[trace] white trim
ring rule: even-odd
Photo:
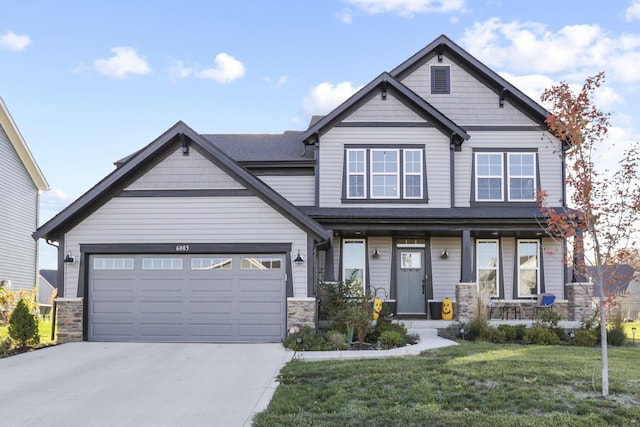
[[[480,269],[489,270],[495,268],[495,283],[495,293],[493,293],[489,296],[496,297],[500,297],[500,240],[498,239],[475,239],[475,246],[476,250],[475,253],[476,275],[476,282],[478,291],[480,291]],[[478,261],[479,253],[478,247],[482,243],[495,243],[496,247],[495,258],[496,263],[495,267],[490,267],[480,266]]]
[[[400,199],[400,173],[401,175],[400,166],[400,149],[380,149],[372,148],[370,151],[370,184],[371,190],[370,199]],[[396,168],[395,172],[389,172],[385,170],[384,172],[374,172],[374,154],[378,152],[387,153],[395,153],[396,157],[395,164]],[[387,195],[379,196],[374,195],[374,177],[390,177],[395,176],[395,182],[396,194],[391,196]],[[385,156],[384,164],[387,164],[386,154]],[[386,189],[386,183],[382,187]]]
[[[346,181],[346,193],[348,199],[366,199],[368,194],[367,185],[367,149],[346,149]],[[362,196],[355,196],[350,193],[350,176],[362,176],[363,180],[363,192]],[[361,152],[363,156],[362,165],[363,163],[363,172],[351,172],[350,167],[351,162],[350,153]]]
[[[475,200],[484,202],[488,201],[499,202],[504,201],[505,197],[504,196],[504,153],[500,152],[475,152]],[[480,198],[478,193],[479,189],[478,180],[482,178],[493,179],[500,179],[500,199],[488,198]],[[479,167],[479,163],[478,156],[500,156],[500,175],[494,175],[490,174],[486,175],[480,175],[478,171]]]
[[[535,201],[536,199],[535,191],[536,187],[536,156],[534,152],[511,152],[507,154],[507,169],[506,173],[507,179],[507,197],[509,201],[518,202],[528,202]],[[511,178],[531,178],[533,183],[532,194],[532,198],[528,199],[511,199]],[[532,163],[533,175],[511,175],[511,157],[516,155],[525,156],[530,156],[532,159]]]
[[[420,149],[402,149],[403,162],[402,166],[403,184],[402,182],[403,190],[403,197],[410,200],[415,199],[423,199],[424,189],[424,163],[423,154],[424,150]],[[407,187],[406,178],[409,176],[419,176],[419,186],[420,190],[418,196],[407,196]],[[407,154],[416,152],[419,154],[419,172],[407,172]]]
[[[346,273],[347,269],[352,270],[360,270],[362,274],[362,281],[363,289],[366,289],[366,256],[367,252],[366,247],[367,246],[366,239],[346,238],[348,239],[342,239],[341,245],[342,269],[342,277],[345,282],[349,279]],[[347,266],[345,262],[345,245],[348,243],[362,243],[362,251],[361,256],[359,260],[361,262],[361,266]]]
[[[532,297],[539,293],[540,293],[540,254],[541,244],[539,240],[531,239],[518,239],[516,242],[516,255],[517,253],[516,262],[517,270],[516,274],[517,278],[516,284],[518,297]],[[536,243],[536,268],[522,268],[520,264],[520,243]],[[536,270],[536,294],[521,294],[520,281],[520,275],[522,270]]]

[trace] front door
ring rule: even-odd
[[[427,290],[425,249],[424,245],[409,245],[399,244],[396,251],[396,271],[397,287],[397,310],[399,314],[426,314],[426,309]]]

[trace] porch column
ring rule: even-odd
[[[473,281],[472,266],[471,243],[470,234],[470,230],[462,230],[462,246],[461,269],[461,278],[460,282],[465,283],[470,283]]]
[[[573,273],[572,282],[584,283],[589,281],[585,274],[586,273],[585,269],[584,244],[584,240],[583,231],[580,229],[578,229],[574,237],[573,248]]]
[[[57,314],[57,343],[60,344],[70,342],[74,342],[83,341],[83,298],[56,298]]]
[[[591,318],[594,314],[595,310],[594,304],[592,299],[593,293],[593,283],[584,282],[584,283],[573,282],[565,285],[568,302],[567,316],[569,321],[578,321]]]

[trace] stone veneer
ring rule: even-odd
[[[287,331],[293,327],[301,328],[305,326],[313,327],[315,330],[317,317],[317,302],[315,298],[311,297],[312,298],[287,298]]]
[[[568,301],[568,319],[577,321],[590,318],[594,315],[594,310],[592,298],[593,292],[593,283],[577,283],[569,283],[565,285]]]
[[[461,322],[465,322],[471,320],[473,313],[473,309],[476,290],[476,283],[460,283],[456,285],[455,294],[456,303],[455,304],[454,313],[455,319]]]
[[[56,310],[57,343],[60,344],[70,342],[74,342],[83,341],[83,298],[55,298]]]

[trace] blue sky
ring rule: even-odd
[[[597,99],[599,107],[612,113],[611,139],[620,143],[639,137],[640,89],[640,0],[616,0],[603,7],[602,1],[582,0],[524,2],[503,0],[301,0],[169,1],[48,1],[24,0],[5,3],[0,18],[0,94],[53,189],[42,197],[42,221],[47,220],[113,170],[113,162],[141,148],[181,119],[199,133],[274,133],[305,128],[312,114],[324,114],[383,71],[392,69],[443,33],[536,100],[542,91],[560,80],[580,85],[586,77],[605,70],[608,78]],[[50,256],[43,255],[42,267],[56,267]]]

